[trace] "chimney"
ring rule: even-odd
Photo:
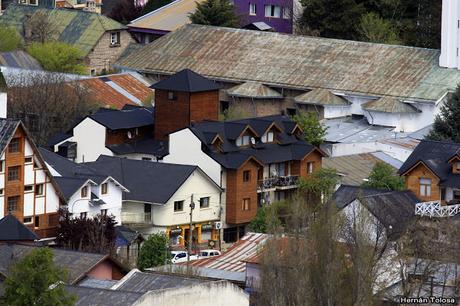
[[[447,68],[455,68],[460,69],[459,53],[460,43],[459,37],[460,33],[460,0],[442,0],[442,14],[441,37],[441,53],[439,61],[439,66]]]
[[[0,70],[0,118],[5,119],[7,118],[7,85],[1,69]]]

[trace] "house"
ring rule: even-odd
[[[107,17],[101,15],[79,10],[51,9],[36,6],[14,5],[10,5],[0,18],[0,23],[10,26],[15,27],[25,40],[29,39],[34,29],[30,29],[30,18],[37,14],[44,14],[55,27],[51,37],[55,40],[74,45],[82,51],[85,64],[88,68],[88,74],[96,74],[105,73],[112,70],[114,64],[131,44],[135,43],[125,26]]]
[[[83,164],[77,164],[59,155],[42,148],[39,149],[43,157],[47,166],[63,194],[66,201],[69,213],[75,217],[94,217],[98,215],[112,215],[117,225],[122,223],[122,193],[130,191],[110,175],[102,174]]]
[[[170,240],[170,244],[183,246],[190,234],[189,225],[192,220],[193,226],[192,238],[196,244],[207,243],[211,240],[215,241],[219,240],[219,232],[215,225],[221,218],[221,188],[202,170],[197,166],[162,163],[105,156],[101,156],[94,162],[83,164],[101,173],[105,173],[123,184],[130,192],[123,192],[123,202],[121,216],[121,223],[139,231],[143,235],[147,236],[153,233],[165,232]],[[190,203],[195,203],[190,217]]]
[[[163,143],[154,139],[153,134],[154,118],[153,109],[145,107],[140,107],[125,105],[121,110],[105,109],[102,108],[93,114],[86,117],[76,124],[70,132],[62,134],[49,144],[53,151],[76,162],[89,162],[94,161],[101,155],[116,156],[147,160],[154,160],[161,159],[164,154],[165,147]]]
[[[405,178],[406,184],[406,188],[410,190],[420,198],[424,203],[419,204],[419,213],[429,215],[439,214],[439,217],[458,214],[456,209],[460,199],[460,166],[458,153],[460,149],[460,144],[448,142],[442,142],[426,140],[422,140],[399,170],[399,174]]]
[[[460,80],[460,71],[439,66],[438,60],[446,46],[439,50],[351,41],[316,37],[285,35],[278,33],[204,26],[191,24],[183,27],[161,38],[120,60],[116,65],[122,69],[137,71],[157,82],[185,68],[190,69],[221,84],[220,99],[222,110],[233,105],[254,116],[262,116],[280,114],[293,114],[299,111],[314,111],[321,118],[329,119],[347,116],[361,116],[374,126],[386,126],[395,131],[412,132],[432,123],[448,92],[455,89]]]
[[[0,119],[0,215],[0,219],[9,214],[13,215],[36,233],[41,238],[54,236],[58,222],[58,212],[61,205],[65,205],[64,197],[57,183],[49,171],[38,149],[33,142],[24,126],[20,121],[8,119]]]
[[[5,243],[33,243],[40,238],[30,229],[12,215],[8,214],[0,220],[0,244]]]
[[[129,228],[129,227],[121,225],[115,227],[116,239],[116,253],[118,258],[123,262],[130,266],[137,266],[137,261],[141,246],[145,239],[139,232]]]

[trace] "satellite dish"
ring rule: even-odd
[[[133,137],[131,131],[128,131],[127,133],[127,137],[130,139]]]
[[[254,137],[251,137],[250,140],[251,144],[254,145],[255,145],[256,141]]]

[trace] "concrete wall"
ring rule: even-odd
[[[226,281],[218,281],[214,282],[210,282],[197,285],[161,290],[156,290],[148,292],[145,294],[134,303],[133,306],[150,306],[154,305],[169,306],[187,306],[191,305],[210,306],[249,306],[249,297],[243,290],[232,284]]]
[[[67,140],[77,142],[77,157],[75,161],[79,163],[82,162],[89,162],[94,161],[102,154],[106,155],[113,156],[113,154],[110,150],[105,147],[106,133],[106,128],[92,119],[88,117],[82,121],[76,126],[74,127],[73,132],[73,136]]]
[[[325,106],[324,109],[324,117],[325,119],[343,117],[350,116],[351,114],[351,106]]]

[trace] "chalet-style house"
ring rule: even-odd
[[[37,14],[44,14],[55,27],[55,31],[52,31],[52,39],[73,45],[79,48],[83,53],[85,65],[88,67],[88,74],[98,74],[107,72],[113,69],[113,64],[122,56],[129,46],[135,42],[128,32],[126,27],[116,21],[101,15],[79,10],[51,9],[34,6],[18,5],[11,4],[0,17],[0,23],[9,26],[15,27],[26,41],[30,38],[34,31],[30,26],[30,19]]]
[[[13,215],[12,214],[8,214],[0,220],[0,245],[5,243],[9,244],[13,243],[30,244],[34,244],[39,238],[30,228],[26,226]]]
[[[144,107],[139,107],[126,105],[121,110],[105,109],[100,109],[95,113],[86,117],[74,126],[72,130],[58,137],[54,137],[53,142],[49,144],[53,151],[76,162],[89,162],[94,161],[101,155],[126,157],[134,159],[153,160],[161,158],[164,154],[165,149],[162,143],[153,139],[153,109]]]
[[[50,173],[39,151],[31,139],[22,123],[19,121],[8,119],[0,119],[0,218],[10,214],[14,215],[17,219],[21,221],[31,229],[41,238],[54,236],[58,222],[58,212],[61,204],[65,204],[65,200],[56,182]]]
[[[122,69],[137,71],[158,81],[185,68],[191,69],[202,75],[218,82],[222,85],[220,100],[222,110],[233,105],[254,116],[262,116],[280,114],[293,114],[299,110],[311,111],[326,119],[348,116],[364,116],[371,125],[394,127],[395,131],[412,132],[432,123],[435,115],[444,101],[447,93],[455,89],[460,81],[460,70],[445,68],[450,66],[438,59],[448,55],[458,62],[455,45],[447,40],[457,38],[456,32],[451,37],[445,34],[443,25],[442,51],[430,49],[303,36],[285,35],[278,33],[195,25],[189,24],[161,38],[120,60],[116,65]],[[452,31],[458,31],[456,17],[445,22]]]
[[[315,170],[321,168],[322,158],[325,154],[320,150],[304,141],[302,131],[296,123],[286,116],[281,115],[222,122],[217,120],[219,111],[219,88],[217,84],[189,70],[184,70],[151,86],[155,89],[155,139],[169,140],[169,154],[163,158],[165,162],[180,164],[197,164],[217,184],[225,190],[222,197],[223,206],[224,240],[231,241],[243,236],[246,225],[255,217],[258,205],[288,198],[292,190],[296,189],[299,177],[306,178]]]

